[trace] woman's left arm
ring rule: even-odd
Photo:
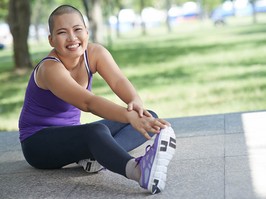
[[[127,107],[129,111],[134,110],[138,112],[140,117],[144,115],[148,116],[152,116],[151,115],[148,111],[144,109],[142,100],[141,99],[133,85],[131,83],[122,72],[108,50],[102,46],[97,44],[91,44],[94,45],[91,49],[91,54],[93,61],[95,73],[97,71],[103,78],[108,84],[113,91],[120,99],[126,103],[128,107]],[[90,52],[89,50],[89,54],[90,56]]]

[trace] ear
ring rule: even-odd
[[[51,47],[54,47],[51,34],[48,36],[49,43]]]
[[[90,34],[88,28],[86,30],[87,36],[87,40],[89,40],[90,36]]]

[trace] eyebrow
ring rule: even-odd
[[[79,27],[83,27],[83,25],[79,24],[77,25],[75,25],[71,28]]]
[[[54,31],[57,33],[61,31],[66,31],[68,29],[66,28],[60,28]],[[71,28],[84,27],[81,25],[75,25]]]
[[[56,32],[63,31],[61,30],[66,30],[66,28],[60,28],[56,30]]]
[[[77,25],[75,25],[71,28],[82,27],[84,26],[80,24],[79,24]],[[56,30],[56,32],[68,29],[66,28],[60,28]]]

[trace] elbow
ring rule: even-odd
[[[84,112],[91,112],[90,106],[86,104],[85,104],[81,106],[80,105],[79,109]]]
[[[83,98],[85,99],[82,101],[83,102],[78,105],[80,106],[76,106],[82,111],[87,112],[93,112],[93,108],[94,104],[93,106],[95,99],[95,95],[91,94],[90,93],[90,97]]]
[[[84,101],[82,105],[80,106],[80,110],[84,111],[85,112],[93,112],[93,105],[94,107],[93,103],[94,105],[93,100],[86,100],[88,101]]]

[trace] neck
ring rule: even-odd
[[[83,56],[80,56],[74,59],[70,57],[63,57],[59,55],[56,51],[54,51],[56,55],[56,57],[60,59],[60,60],[66,68],[67,70],[72,71],[79,67],[81,64],[82,61],[83,63]]]

